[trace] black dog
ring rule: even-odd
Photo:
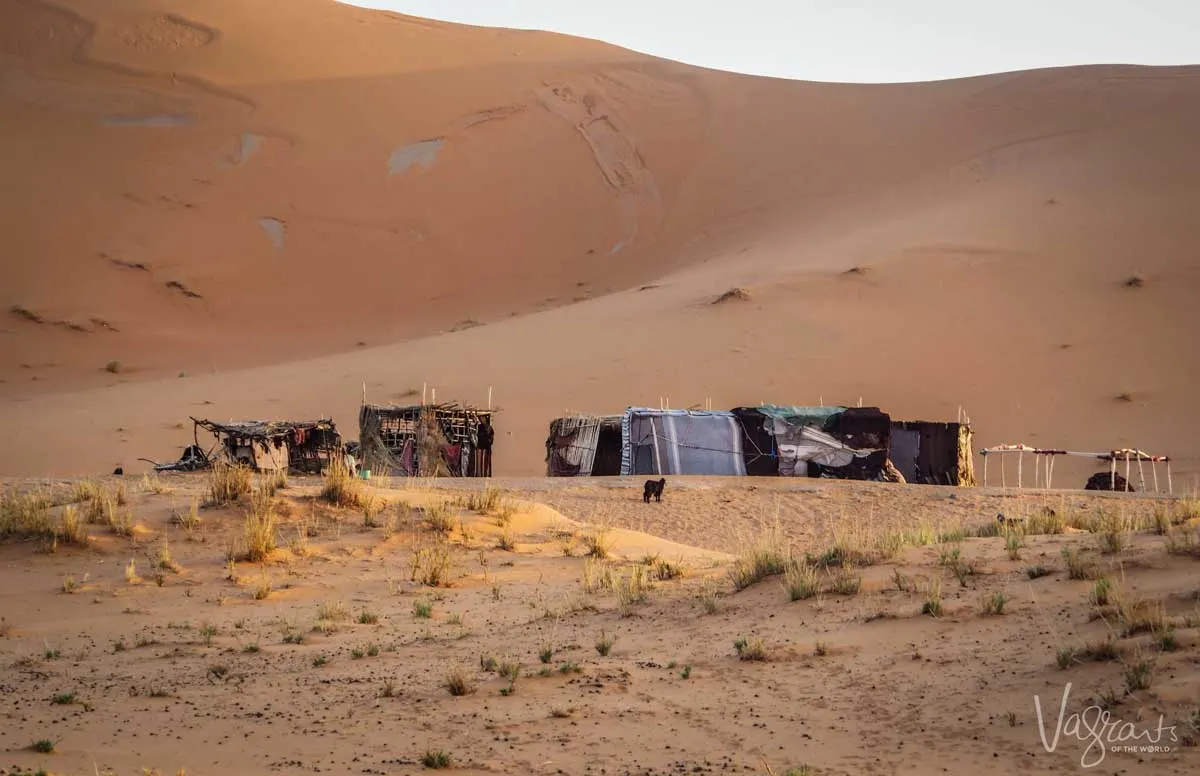
[[[645,503],[649,503],[652,495],[656,502],[660,502],[666,482],[665,477],[658,480],[649,480],[645,481],[643,498]]]

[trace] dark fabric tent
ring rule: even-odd
[[[547,476],[615,476],[620,474],[622,454],[622,415],[607,416],[579,416],[558,418],[551,422],[546,447]]]
[[[970,425],[950,422],[893,421],[889,449],[892,462],[909,483],[969,486],[976,485],[971,447],[973,434]]]

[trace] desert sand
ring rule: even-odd
[[[338,508],[324,500],[320,480],[294,480],[271,496],[209,506],[210,477],[201,474],[79,483],[9,483],[10,492],[42,497],[49,524],[62,526],[68,509],[84,524],[68,535],[0,544],[0,680],[6,699],[0,741],[6,773],[343,773],[410,774],[448,765],[457,774],[592,774],[1194,773],[1200,757],[1200,588],[1200,503],[1103,494],[1042,494],[862,483],[691,479],[669,484],[662,503],[645,505],[627,482],[507,481],[505,489],[472,481],[361,482]],[[1127,733],[1096,746],[1069,715],[1101,712]],[[245,528],[269,513],[271,542],[258,543]],[[996,513],[1018,521],[1021,528],[996,536]],[[1117,745],[1164,746],[1162,751],[1126,754]],[[791,570],[784,576],[764,566],[778,561]],[[1054,739],[1061,705],[1066,732]]]
[[[358,401],[406,399],[427,384],[442,398],[484,403],[489,385],[503,413],[494,468],[497,475],[540,475],[548,419],[564,411],[610,412],[638,404],[855,403],[860,398],[903,419],[952,419],[965,407],[983,445],[1016,442],[1094,451],[1129,446],[1174,456],[1183,479],[1200,472],[1189,405],[1195,375],[1200,228],[1193,207],[1200,175],[1200,69],[1098,66],[885,86],[793,82],[706,71],[567,36],[448,25],[317,0],[203,3],[0,0],[0,120],[4,133],[0,226],[7,238],[0,270],[0,421],[7,433],[0,470],[11,475],[91,475],[176,457],[189,438],[175,426],[193,413],[220,418],[332,415],[353,437]],[[735,286],[750,296],[721,306],[710,303]]]
[[[707,71],[568,36],[451,25],[316,0],[0,0],[0,428],[0,774],[412,774],[445,765],[457,774],[593,774],[1196,773],[1200,748],[1200,504],[1194,399],[1200,230],[1200,68],[1093,66],[887,86],[794,82]],[[1092,451],[1131,446],[1174,457],[1176,496],[938,488],[807,480],[672,478],[662,503],[642,504],[639,481],[543,479],[546,427],[561,412],[615,412],[629,405],[853,404],[860,399],[903,419],[973,419],[977,446],[1016,442]],[[494,482],[297,480],[214,502],[210,474],[143,477],[142,457],[172,461],[191,440],[189,415],[226,419],[332,416],[353,439],[360,400],[413,402],[425,387],[440,399],[484,403],[491,389],[498,409]],[[1071,715],[1103,712],[1154,753],[1093,746]],[[1093,466],[1056,470],[1056,484],[1079,487]],[[336,505],[322,495],[334,484],[349,494]],[[1052,742],[1067,684],[1063,734]]]

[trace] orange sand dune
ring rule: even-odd
[[[0,470],[13,475],[96,471],[145,456],[171,458],[188,439],[174,425],[195,412],[221,417],[332,414],[351,428],[364,382],[371,399],[386,400],[428,381],[442,398],[483,399],[490,384],[504,410],[496,473],[540,473],[545,423],[563,409],[607,411],[669,395],[673,404],[870,401],[902,417],[953,417],[962,404],[977,422],[980,442],[1022,441],[1089,449],[1129,444],[1178,456],[1181,478],[1199,471],[1192,409],[1200,234],[1194,206],[1200,185],[1200,68],[1087,67],[908,85],[831,85],[746,77],[697,69],[566,36],[455,26],[313,0],[64,2],[0,0],[0,231],[7,237],[0,262],[0,420],[7,433]],[[731,286],[746,287],[751,299],[715,306],[708,303]]]

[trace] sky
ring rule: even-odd
[[[479,25],[548,30],[602,40],[637,51],[705,67],[757,75],[835,82],[894,82],[935,80],[1050,66],[1104,63],[1137,64],[1200,64],[1200,0],[603,0],[353,0],[353,4],[443,20]]]

